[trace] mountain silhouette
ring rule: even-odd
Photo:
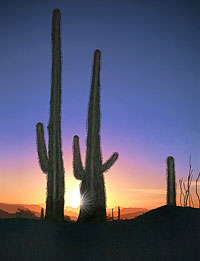
[[[18,208],[25,209],[27,208],[35,213],[36,217],[40,217],[41,213],[41,208],[43,207],[45,211],[45,207],[46,205],[45,203],[33,204],[20,204],[4,203],[0,203],[0,209],[9,213],[12,214],[16,213],[18,210]],[[123,219],[129,219],[134,218],[139,215],[143,214],[143,213],[148,211],[148,209],[144,208],[126,208],[120,207],[120,218]],[[70,206],[66,206],[64,209],[64,214],[65,216],[69,216],[71,220],[76,221],[78,217],[79,213],[80,207],[74,208]],[[117,206],[113,208],[114,218],[117,219],[118,215],[118,206]],[[107,208],[106,211],[107,211],[107,215],[112,215],[112,208]],[[0,219],[5,217],[3,216],[1,218],[1,213],[0,215]]]
[[[16,214],[12,214],[0,209],[0,219],[12,218],[16,218]]]
[[[46,204],[45,203],[37,204],[24,204],[0,203],[0,209],[1,209],[9,213],[16,213],[18,210],[18,208],[25,209],[27,208],[35,213],[37,217],[39,217],[41,213],[41,208],[43,207],[45,211],[45,208]],[[65,207],[64,214],[70,216],[74,216],[72,217],[76,218],[78,217],[78,213],[77,209],[74,209],[70,207]],[[67,210],[65,209],[69,209],[69,211]]]
[[[27,209],[27,208],[32,211],[37,213],[41,213],[41,206],[36,204],[20,204],[4,203],[0,203],[0,209],[1,209],[10,213],[16,213],[18,210],[18,208],[23,209]]]

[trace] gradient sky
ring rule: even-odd
[[[73,135],[79,135],[83,162],[85,158],[85,152],[87,108],[91,83],[92,62],[95,49],[100,49],[102,53],[101,66],[101,143],[104,162],[115,151],[119,152],[119,158],[109,171],[104,174],[107,194],[107,206],[140,207],[153,208],[166,204],[166,158],[171,154],[175,159],[177,190],[177,203],[179,203],[179,178],[187,179],[189,167],[189,157],[192,156],[192,166],[195,180],[200,170],[200,85],[200,1],[188,0],[164,0],[98,1],[94,0],[44,1],[1,1],[0,12],[0,76],[1,80],[0,111],[0,202],[15,203],[44,203],[46,199],[46,178],[39,166],[36,145],[36,123],[43,122],[45,129],[46,144],[48,140],[47,127],[48,123],[51,80],[51,22],[53,9],[59,8],[61,12],[62,52],[63,59],[62,74],[62,144],[65,173],[65,206],[69,205],[69,199],[72,192],[78,187],[79,183],[72,175],[72,143]],[[195,182],[191,186],[194,192]],[[194,193],[193,200],[197,199]]]

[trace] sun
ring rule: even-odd
[[[69,200],[69,205],[74,208],[77,208],[80,204],[80,200],[81,200],[79,187],[77,188],[71,192]]]
[[[90,193],[87,191],[85,191],[81,197],[81,208],[84,210],[82,211],[89,212],[90,210],[93,206],[93,197],[91,193],[90,191]]]

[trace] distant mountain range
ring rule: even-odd
[[[4,203],[0,203],[0,219],[5,218],[12,218],[17,216],[15,214],[18,210],[18,208],[24,209],[28,208],[30,210],[34,212],[37,217],[40,217],[42,206],[45,210],[46,205],[45,203],[33,204],[16,204]],[[144,213],[149,211],[148,209],[144,208],[126,208],[120,207],[120,218],[123,219],[131,219]],[[79,213],[80,207],[74,208],[68,206],[64,208],[64,215],[66,216],[70,216],[70,220],[76,221]],[[113,208],[114,219],[117,219],[118,215],[118,208],[117,206]],[[112,215],[112,208],[107,208],[107,215],[111,217]]]
[[[0,209],[0,219],[11,218],[15,218],[16,216],[16,214],[12,214]]]
[[[33,204],[18,204],[4,203],[0,203],[0,210],[3,210],[6,213],[2,213],[0,211],[0,220],[1,218],[5,218],[16,217],[14,216],[10,216],[10,214],[13,214],[17,212],[18,210],[18,208],[24,209],[28,208],[30,210],[34,212],[37,217],[40,217],[41,213],[41,208],[43,207],[45,211],[46,204],[45,203]],[[74,209],[71,207],[65,207],[64,211],[64,215],[69,216],[70,216],[71,220],[77,221],[79,210],[79,208]],[[7,213],[7,216],[5,217],[6,214],[4,214]]]

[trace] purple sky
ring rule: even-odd
[[[47,141],[47,126],[49,118],[49,112],[51,65],[51,25],[52,11],[55,7],[60,9],[62,22],[62,54],[63,58],[62,77],[62,140],[66,174],[66,185],[68,173],[71,169],[71,160],[73,135],[79,135],[83,159],[85,155],[85,150],[87,107],[91,82],[92,62],[95,49],[100,49],[102,53],[101,68],[101,133],[103,157],[105,161],[114,151],[119,152],[119,159],[106,176],[108,187],[112,187],[112,183],[116,179],[119,187],[120,195],[126,196],[122,189],[161,189],[166,187],[165,160],[170,155],[175,158],[177,181],[181,177],[187,178],[189,158],[191,153],[195,179],[200,169],[200,109],[199,105],[200,97],[200,1],[185,0],[147,1],[138,0],[126,1],[87,1],[49,1],[45,4],[40,1],[12,1],[8,0],[1,3],[0,14],[0,75],[1,79],[0,112],[0,186],[6,187],[13,178],[20,179],[28,178],[28,164],[32,161],[31,169],[34,165],[39,177],[43,175],[37,161],[35,125],[39,122],[43,122]],[[12,170],[16,168],[16,173]]]

